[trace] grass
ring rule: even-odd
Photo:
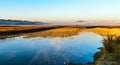
[[[38,32],[30,33],[24,36],[27,38],[36,37],[69,37],[79,34],[79,33],[81,30],[81,28],[69,27],[64,27],[62,28],[57,28],[49,30]]]
[[[26,35],[28,33],[39,32],[52,29],[56,28],[60,28],[62,26],[0,26],[0,39],[2,39],[14,37]]]
[[[115,36],[112,36],[108,35],[107,39],[104,40],[104,46],[107,52],[113,55],[113,57],[117,58],[115,59],[120,59],[120,36],[115,38],[113,37]]]
[[[10,27],[12,26],[4,27],[5,26],[1,27],[0,28],[0,37],[1,39],[14,37],[19,36],[25,36],[25,38],[38,37],[70,37],[76,35],[80,32],[81,29],[85,29],[87,27],[81,26],[14,26]]]
[[[17,31],[30,30],[35,29],[39,29],[52,27],[60,27],[58,26],[0,26],[0,32],[4,32]]]
[[[100,35],[104,36],[108,36],[108,34],[112,36],[114,36],[119,37],[120,35],[120,28],[91,28],[86,30],[87,31],[94,32]]]
[[[104,44],[104,46],[99,53],[98,57],[99,55],[99,57],[95,63],[97,63],[94,65],[120,65],[120,36],[117,37],[112,35],[108,35],[106,39],[105,37],[103,44]]]

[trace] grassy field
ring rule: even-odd
[[[47,28],[54,27],[55,28],[60,26],[0,26],[0,32],[4,32],[17,31],[29,30],[38,29]]]
[[[108,36],[109,35],[118,37],[119,35],[120,37],[120,28],[90,28],[92,29],[87,29],[87,31],[94,32],[103,36]]]
[[[64,27],[62,28],[58,28],[44,31],[31,33],[25,35],[26,38],[37,37],[70,37],[76,35],[78,35],[81,30],[82,29],[84,28],[77,28],[73,27],[75,28],[71,27]]]
[[[1,28],[0,31],[0,38],[6,38],[20,36],[25,36],[26,38],[37,37],[69,37],[79,34],[80,30],[86,28],[84,27],[80,26],[82,27],[70,26],[21,26],[17,27],[19,26],[16,27],[12,26],[14,27],[0,27]]]
[[[117,37],[120,36],[120,27],[113,27],[112,29],[112,26],[106,26],[102,27],[94,26],[1,26],[0,29],[0,38],[11,37],[23,35],[27,38],[34,37],[40,37],[38,36],[43,37],[69,37],[79,34],[81,32],[93,32],[103,36],[111,35],[112,37],[113,35]]]
[[[26,38],[35,37],[69,37],[79,34],[81,32],[93,32],[105,37],[109,35],[116,37],[119,37],[120,35],[120,27],[116,26],[118,27],[106,26],[101,27],[97,26],[0,26],[0,38],[14,37],[19,36],[25,36]]]

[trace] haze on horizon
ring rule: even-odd
[[[120,0],[0,0],[0,19],[9,19],[28,20],[35,21],[50,22],[75,22],[81,20],[98,22],[120,22]]]

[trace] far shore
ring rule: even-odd
[[[64,25],[66,26],[62,25],[41,25],[33,26],[29,25],[31,26],[27,25],[23,25],[25,26],[0,26],[0,32],[4,32],[2,33],[8,32],[21,31],[26,31],[39,30],[37,31],[45,29],[43,30],[45,30],[54,28],[52,29],[57,28],[58,28],[65,27],[63,28],[67,27],[71,27],[75,28],[73,27],[78,28],[120,28],[120,26],[86,26],[72,25]]]
[[[74,25],[70,26],[64,26],[60,25],[62,26],[58,25],[60,26],[56,25],[51,25],[47,26],[47,25],[45,26],[0,26],[0,38],[5,38],[9,36],[11,37],[12,36],[16,36],[20,35],[18,36],[25,34],[23,35],[27,35],[27,37],[40,37],[38,36],[47,37],[69,37],[77,34],[82,31],[93,32],[97,33],[98,34],[103,36],[107,36],[109,33],[109,35],[113,35],[120,36],[120,26],[76,26],[78,25],[74,26],[76,25],[72,26]]]
[[[25,33],[34,32],[38,32],[52,29],[63,28],[67,28],[65,27],[69,28],[67,27],[72,28],[84,28],[88,29],[97,28],[105,28],[109,29],[114,28],[120,28],[120,26],[85,26],[71,25],[64,26],[62,25],[43,25],[41,26],[0,26],[0,35],[4,35],[12,33],[14,34],[21,33]],[[93,29],[93,31],[94,31],[94,30]]]

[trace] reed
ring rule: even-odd
[[[60,27],[58,26],[0,26],[0,32],[4,32],[17,31],[30,30],[35,29],[39,29],[52,27]]]
[[[120,36],[118,37],[116,37],[109,35],[108,34],[107,39],[104,40],[104,47],[107,52],[111,54],[114,58],[119,59],[120,59]]]

